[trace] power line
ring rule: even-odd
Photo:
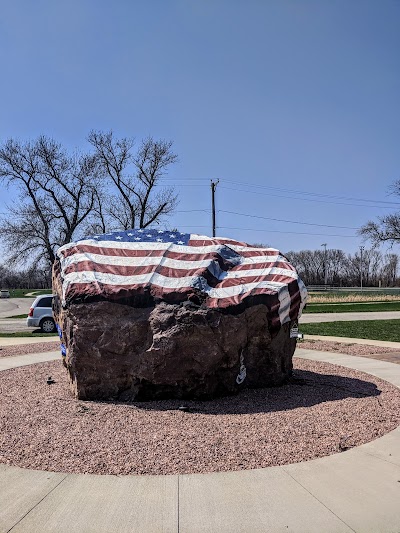
[[[395,206],[400,206],[400,202],[383,201],[379,200],[374,200],[359,198],[350,197],[319,193],[315,192],[303,191],[282,188],[265,185],[257,184],[253,184],[244,182],[240,182],[224,179],[222,179],[225,183],[236,184],[236,185],[253,187],[273,190],[295,194],[302,194],[327,198],[344,200],[366,202],[380,203],[389,204]]]
[[[388,204],[388,206],[400,206],[400,202],[384,201],[382,200],[348,197],[314,192],[297,190],[275,187],[267,185],[236,181],[223,178],[220,178],[220,182],[242,186],[258,188],[290,193],[291,194],[300,194],[334,199],[345,200],[360,202],[367,202],[384,204]],[[162,180],[167,181],[208,181],[208,178],[173,178],[163,177]],[[178,184],[178,186],[202,186],[202,184]],[[256,191],[247,191],[251,193]],[[351,204],[343,204],[346,205],[353,205]],[[237,190],[236,188],[231,190]]]
[[[250,228],[229,227],[223,226],[218,226],[218,228],[223,229],[228,229],[248,231],[254,231],[268,233],[294,234],[302,235],[327,236],[333,237],[354,238],[360,238],[356,235],[350,235],[330,234],[320,233],[298,232],[292,232],[276,230],[270,230]]]
[[[346,202],[341,202],[324,200],[317,198],[306,198],[276,194],[272,192],[269,193],[260,191],[246,190],[220,185],[221,188],[242,193],[248,193],[266,196],[269,196],[294,200],[299,200],[311,202],[324,203],[335,205],[341,205],[367,208],[388,209],[392,209],[396,207],[400,207],[400,203],[393,202],[392,205],[373,205],[357,204]],[[176,184],[175,186],[180,188],[185,187],[199,187],[204,188],[204,184],[186,184]],[[354,201],[365,202],[372,202],[391,203],[378,200],[354,199]],[[312,194],[314,193],[298,192],[293,191],[293,194]],[[315,193],[318,197],[323,197],[325,196],[330,197],[329,195],[319,195]],[[271,189],[275,191],[280,189]],[[335,198],[335,196],[331,197]]]
[[[337,202],[331,202],[327,200],[323,200],[307,198],[297,198],[289,196],[275,194],[273,193],[266,193],[258,191],[253,191],[237,189],[221,185],[220,187],[227,190],[232,190],[238,192],[245,193],[249,193],[266,196],[270,196],[289,199],[294,200],[301,200],[311,202],[325,203],[337,205],[343,205],[361,207],[373,207],[378,208],[393,209],[393,207],[385,206],[381,206],[365,205],[349,203]]]
[[[270,230],[251,228],[234,227],[222,226],[217,226],[217,229],[229,229],[233,230],[254,231],[268,233],[294,234],[300,235],[321,236],[337,237],[350,238],[359,238],[358,236],[354,235],[327,234],[323,233],[298,232],[289,231]],[[179,225],[180,228],[209,228],[209,225],[198,225],[195,224],[191,225]]]
[[[333,228],[344,229],[353,229],[358,230],[358,227],[353,227],[341,226],[322,224],[314,223],[310,223],[299,221],[295,221],[275,218],[259,216],[229,211],[223,210],[219,210],[219,212],[224,213],[232,214],[240,216],[244,216],[254,218],[281,222],[298,224],[314,226]]]
[[[192,209],[188,210],[179,210],[173,212],[175,213],[186,213],[199,212],[210,213],[210,209]]]

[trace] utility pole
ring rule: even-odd
[[[327,288],[327,278],[328,280],[327,271],[327,247],[326,249],[327,243],[324,243],[320,245],[323,247],[324,247],[324,279],[325,291]]]
[[[362,263],[363,255],[363,251],[365,247],[363,246],[358,247],[360,248],[360,289],[362,292],[363,288],[363,261]]]
[[[215,237],[216,235],[216,224],[215,205],[215,191],[217,186],[219,182],[219,178],[218,180],[214,182],[215,181],[211,180],[212,202],[212,236]]]

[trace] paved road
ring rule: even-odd
[[[16,315],[28,314],[30,307],[33,302],[35,298],[33,297],[31,298],[18,298],[0,299],[0,319]]]
[[[362,312],[340,313],[304,313],[300,319],[300,323],[316,323],[325,322],[348,321],[377,320],[400,319],[400,311],[384,311],[380,312]]]
[[[20,298],[0,299],[0,333],[27,332],[32,332],[32,328],[27,328],[25,318],[21,319],[10,319],[5,317],[11,317],[17,315],[27,315],[32,304],[35,298]]]
[[[35,328],[28,328],[26,325],[26,319],[4,319],[0,318],[0,333],[14,333],[27,332],[31,333],[34,331],[39,331],[39,328],[33,329]]]

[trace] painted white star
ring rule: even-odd
[[[157,242],[163,242],[163,239],[159,238],[155,240],[157,240]]]
[[[159,235],[160,234],[163,233],[163,230],[158,230]]]
[[[184,241],[177,241],[177,244],[183,245],[184,243]]]
[[[131,233],[127,233],[127,235],[130,237],[134,235]]]
[[[135,237],[136,242],[137,241],[140,241],[142,239],[139,237]]]
[[[147,234],[147,237],[152,237],[152,235],[151,234]]]
[[[120,236],[116,236],[117,241],[118,240],[122,240],[122,237]]]
[[[171,238],[175,238],[175,235],[174,234],[170,234],[169,237]]]
[[[138,232],[141,233],[144,231],[141,229],[139,229]]]
[[[99,239],[99,236],[95,236],[92,238]]]

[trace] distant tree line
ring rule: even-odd
[[[11,289],[23,288],[24,289],[46,289],[51,287],[51,274],[50,269],[33,267],[23,270],[19,270],[12,267],[7,267],[4,265],[0,265],[0,288]]]
[[[290,251],[286,255],[295,268],[306,285],[325,285],[325,268],[327,273],[327,284],[334,286],[360,286],[362,277],[363,286],[376,287],[390,287],[400,285],[400,259],[397,254],[389,253],[384,254],[374,247],[352,254],[345,254],[342,250],[336,249],[318,250],[303,250],[298,252]]]
[[[361,274],[362,269],[363,286],[376,287],[380,286],[385,287],[400,286],[400,258],[397,254],[391,253],[383,254],[375,248],[369,250],[364,249],[362,255],[358,252],[354,254],[345,254],[342,250],[334,249],[327,249],[325,256],[325,250],[303,250],[298,252],[290,251],[286,255],[296,269],[306,285],[323,285],[325,280],[325,265],[327,269],[327,285],[349,287],[360,286]],[[0,288],[28,288],[47,288],[51,286],[51,269],[45,266],[41,268],[33,267],[23,270],[11,266],[0,265]]]

